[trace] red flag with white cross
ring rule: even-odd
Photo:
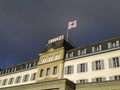
[[[68,22],[68,30],[76,27],[77,25],[77,20],[72,21]]]

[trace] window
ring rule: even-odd
[[[70,58],[74,57],[73,56],[73,52],[70,53]]]
[[[34,62],[31,62],[31,67],[34,67]]]
[[[49,63],[51,61],[51,57],[49,55],[48,59]]]
[[[25,68],[28,68],[28,64],[29,63],[25,64]]]
[[[96,82],[101,82],[102,80],[102,78],[96,78]]]
[[[47,61],[47,58],[45,56],[43,59],[43,63]]]
[[[17,76],[19,77],[16,77],[16,79],[15,83],[20,83],[21,81],[21,76]]]
[[[34,66],[37,66],[37,62],[34,62]]]
[[[108,48],[112,48],[119,47],[119,42],[120,44],[119,40],[114,42],[109,42],[108,44]]]
[[[35,80],[36,74],[37,73],[32,73],[31,76],[31,81],[34,80]]]
[[[120,80],[120,75],[115,75],[117,76],[111,76],[110,75],[109,80]]]
[[[24,75],[23,80],[23,82],[27,82],[29,79],[29,74],[25,74],[27,75]]]
[[[17,69],[17,68],[16,66],[14,69],[14,73]]]
[[[81,50],[81,55],[87,54],[86,53],[86,49],[82,49],[84,50]]]
[[[114,80],[120,80],[120,76],[114,76]]]
[[[77,80],[76,83],[78,83],[83,84],[88,82],[88,79],[80,79],[82,80]]]
[[[72,65],[68,66],[66,66],[64,72],[64,74],[73,74],[74,72],[74,66]]]
[[[57,67],[56,65],[53,69],[53,73],[54,75],[57,74]]]
[[[55,60],[59,60],[60,58],[60,54],[59,53],[55,55]]]
[[[87,72],[88,70],[88,63],[80,63],[82,64],[78,64],[77,67],[77,73],[82,72]]]
[[[97,61],[93,61],[92,64],[92,68],[93,72],[95,70],[103,70],[104,68],[104,60],[99,60]]]
[[[43,74],[44,70],[42,68],[40,71],[40,77],[43,77]]]
[[[8,84],[13,84],[14,80],[14,78],[10,78]]]
[[[46,76],[50,75],[50,68],[47,68]]]
[[[102,45],[98,45],[100,46],[92,47],[92,52],[97,52],[102,50]]]
[[[29,63],[29,68],[31,68],[31,63]]]
[[[93,77],[92,82],[101,82],[106,80],[106,77],[100,77],[98,78],[94,78]]]
[[[68,53],[66,53],[66,58],[68,58]]]
[[[7,83],[7,79],[4,79],[2,85],[6,85]]]
[[[109,61],[109,68],[115,68],[120,67],[120,57],[113,57],[115,58],[110,58]]]

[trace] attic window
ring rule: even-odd
[[[74,57],[73,56],[73,52],[70,53],[70,58]]]
[[[108,44],[108,48],[114,48],[119,47],[120,42],[119,41],[118,39],[117,41],[113,42],[109,42]]]
[[[66,58],[68,58],[68,53],[66,53]]]

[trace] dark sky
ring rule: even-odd
[[[69,32],[69,37],[70,41],[79,47],[80,46],[87,45],[96,42],[111,38],[118,36],[120,36],[120,0],[0,0],[0,68],[2,68],[14,65],[20,63],[32,60],[38,58],[39,56],[38,54],[42,51],[46,44],[48,40],[57,36],[59,36],[63,34],[66,35],[67,27],[69,21],[73,20],[77,20],[77,27],[73,29]]]

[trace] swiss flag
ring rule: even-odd
[[[72,21],[68,22],[68,29],[71,29],[76,27],[77,25],[77,20]]]

